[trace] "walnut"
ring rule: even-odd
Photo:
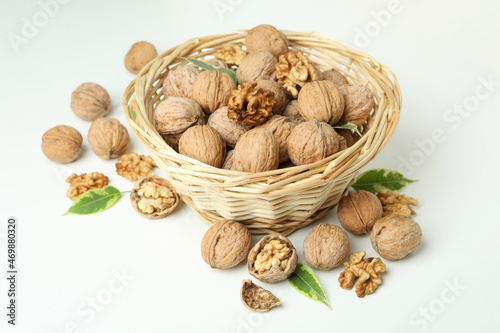
[[[337,212],[339,221],[344,229],[354,234],[362,234],[369,233],[372,229],[375,222],[382,217],[382,205],[375,195],[367,191],[360,190],[358,191],[351,191],[340,201]]]
[[[312,65],[307,56],[296,51],[290,51],[285,54],[279,56],[279,61],[275,66],[276,76],[278,81],[293,98],[297,98],[300,88],[304,86],[308,82],[313,81],[318,79],[318,74],[314,66]]]
[[[344,138],[346,143],[347,147],[350,147],[356,143],[361,137],[356,133],[355,133],[348,129],[336,129],[336,132]]]
[[[150,156],[139,155],[133,152],[128,154],[123,154],[115,165],[117,174],[131,181],[136,181],[141,178],[145,177],[154,176],[153,168],[157,166]]]
[[[344,109],[344,100],[343,96],[331,81],[315,81],[306,83],[299,93],[298,98],[299,111],[303,119],[307,121],[315,119],[320,122],[325,122],[334,125],[341,119]]]
[[[348,148],[346,140],[344,137],[337,133],[336,133],[338,141],[339,141],[339,151],[342,151]]]
[[[139,179],[133,186],[130,196],[130,200],[133,207],[139,214],[145,217],[155,219],[166,217],[172,213],[179,203],[179,196],[172,184],[165,179],[154,176]]]
[[[195,81],[200,71],[195,67],[191,65],[178,65],[178,66],[169,71],[163,83],[163,94],[167,97],[181,97],[192,98],[192,88]]]
[[[382,282],[382,277],[381,273],[385,272],[386,268],[385,264],[381,260],[380,258],[368,258],[364,261],[363,259],[366,254],[363,250],[349,255],[349,262],[344,262],[345,270],[340,274],[339,281],[341,288],[346,289],[352,289],[356,278],[359,278],[356,284],[356,295],[361,298],[365,296],[374,293],[375,291]]]
[[[249,309],[253,311],[261,312],[265,312],[269,311],[273,307],[281,305],[281,301],[275,296],[270,292],[255,284],[250,280],[243,280],[241,291],[241,299],[244,305]]]
[[[152,60],[156,58],[158,55],[156,48],[150,43],[145,41],[141,41],[133,44],[130,49],[127,53],[124,60],[125,66],[128,71],[134,74],[139,73],[142,68]]]
[[[352,123],[358,126],[363,125],[369,117],[369,116],[375,105],[374,97],[370,89],[363,85],[355,85],[347,84],[349,85],[344,85],[339,88],[345,100],[345,109],[340,122],[345,123]]]
[[[219,59],[223,60],[229,65],[235,65],[239,66],[244,58],[247,56],[247,52],[242,49],[238,47],[228,46],[224,46],[220,51],[215,53],[215,57]]]
[[[323,222],[313,228],[309,234],[305,237],[303,248],[305,260],[313,267],[322,270],[330,270],[338,266],[345,258],[348,254],[349,250],[349,238],[346,232],[340,227]]]
[[[269,25],[260,25],[250,29],[245,39],[245,42],[248,52],[260,51],[263,50],[271,52],[274,56],[280,56],[288,51],[288,41],[287,37],[273,26]]]
[[[213,66],[218,67],[229,69],[229,67],[227,63],[224,60],[220,59],[215,58],[208,60],[207,63]]]
[[[90,127],[87,137],[92,150],[98,157],[105,159],[117,158],[126,152],[130,144],[130,138],[126,129],[117,119],[111,118],[99,118],[94,120]]]
[[[275,67],[277,63],[277,59],[274,55],[269,52],[265,51],[259,51],[248,54],[247,56],[241,63],[236,72],[237,78],[239,84],[263,80],[269,80],[274,81],[276,80]]]
[[[209,119],[207,124],[216,130],[222,137],[225,141],[228,146],[232,148],[236,145],[236,143],[242,135],[248,131],[248,128],[242,124],[231,120],[228,116],[228,108],[229,107],[225,106],[220,108],[210,115]]]
[[[165,142],[173,149],[177,152],[178,152],[178,147],[180,139],[183,133],[184,132],[177,134],[167,134],[161,135]]]
[[[305,121],[300,114],[299,106],[298,105],[298,101],[295,99],[291,99],[288,103],[285,107],[285,108],[282,114],[284,116],[290,117],[296,124],[299,124]]]
[[[417,249],[420,244],[422,236],[422,232],[419,224],[415,222],[411,219],[403,215],[396,214],[392,214],[379,219],[374,225],[370,235],[371,242],[374,249],[384,258],[390,260],[398,260],[403,258]]]
[[[250,232],[244,225],[233,220],[224,220],[213,225],[205,234],[201,243],[201,252],[203,260],[213,268],[218,269],[224,269],[231,268],[237,265],[245,259],[250,251],[252,240]]]
[[[298,258],[296,251],[291,242],[286,237],[279,235],[268,235],[264,237],[253,247],[248,256],[248,267],[250,274],[259,280],[266,283],[276,283],[287,279],[293,272],[295,270]]]
[[[388,191],[386,192],[378,192],[377,196],[381,203],[383,208],[383,216],[394,214],[400,214],[409,217],[417,213],[409,206],[412,205],[418,205],[419,202],[416,199],[402,195],[394,191]]]
[[[224,161],[226,152],[226,145],[224,140],[220,134],[213,128],[207,125],[192,126],[182,134],[179,143],[179,150],[180,154],[187,156],[209,165],[219,168],[221,167]]]
[[[196,124],[205,125],[205,115],[200,105],[191,99],[183,97],[169,97],[158,105],[154,111],[155,127],[160,134],[176,134],[184,132],[188,128]]]
[[[323,80],[328,80],[332,82],[335,86],[339,87],[343,85],[348,83],[347,79],[343,76],[343,74],[333,68],[331,69],[323,72]]]
[[[249,83],[244,83],[239,85],[237,90],[233,91],[228,103],[228,117],[236,122],[242,122],[243,125],[247,127],[252,127],[266,122],[272,115],[272,109],[274,105],[274,93],[263,89],[256,89],[257,82],[251,82]]]
[[[109,112],[111,107],[111,100],[107,91],[101,86],[95,83],[86,82],[80,85],[72,92],[71,99],[71,108],[75,115],[81,119],[92,121],[98,118],[106,116]]]
[[[277,169],[279,162],[279,144],[277,140],[270,130],[257,127],[245,133],[236,144],[234,151],[234,163],[236,170],[246,172],[262,172]]]
[[[274,81],[266,80],[257,81],[256,89],[263,89],[272,92],[274,95],[274,105],[272,109],[274,115],[278,115],[282,114],[284,108],[288,101],[287,97],[286,92],[282,86],[278,82]]]
[[[199,103],[206,113],[211,113],[223,106],[226,106],[233,90],[235,90],[236,86],[234,81],[229,74],[221,72],[217,70],[208,70],[200,73],[194,82],[192,89],[192,99]]]
[[[224,162],[221,168],[223,169],[236,171],[236,168],[234,164],[234,150],[230,150],[226,153],[226,157]]]
[[[334,129],[327,123],[326,123],[313,120],[296,125],[288,139],[288,153],[291,160],[295,165],[301,165],[310,164],[321,160],[335,153],[339,150],[339,143]]]
[[[69,188],[66,194],[71,200],[75,200],[77,197],[91,189],[96,188],[100,188],[104,187],[108,185],[108,177],[102,174],[97,172],[92,173],[88,174],[85,173],[80,175],[73,174],[66,179],[66,183],[70,184]]]
[[[75,161],[78,157],[82,148],[82,136],[77,130],[72,127],[65,125],[59,125],[47,130],[42,136],[42,142],[41,147],[44,154],[47,158],[54,162],[66,164]]]
[[[278,142],[279,146],[279,163],[289,160],[288,149],[288,139],[293,129],[295,128],[296,124],[291,118],[283,116],[277,115],[273,115],[268,121],[258,127],[266,128],[271,131],[276,138]]]

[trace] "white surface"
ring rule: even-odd
[[[286,2],[227,0],[187,1],[68,1],[15,52],[8,39],[9,33],[21,34],[25,18],[31,21],[42,10],[37,1],[0,1],[0,62],[2,105],[0,200],[1,214],[1,268],[6,272],[5,229],[7,215],[19,217],[19,292],[18,324],[14,329],[5,323],[6,279],[0,278],[1,332],[162,332],[171,331],[242,332],[314,331],[327,332],[482,332],[496,327],[500,292],[495,282],[498,275],[498,173],[498,136],[500,84],[496,83],[491,92],[481,86],[482,78],[500,82],[498,37],[500,8],[499,1],[394,1],[290,1]],[[60,216],[71,203],[65,196],[67,174],[98,170],[109,176],[110,184],[127,191],[131,184],[114,173],[114,162],[96,158],[85,139],[83,156],[75,163],[63,167],[47,160],[40,151],[41,134],[57,124],[72,125],[85,136],[90,123],[78,119],[69,108],[70,94],[81,82],[92,81],[103,85],[111,94],[113,107],[110,115],[125,123],[121,101],[122,93],[133,77],[123,67],[123,58],[131,44],[142,39],[152,42],[161,52],[192,37],[229,32],[267,22],[285,30],[316,30],[370,54],[396,72],[403,91],[404,103],[400,124],[390,143],[368,167],[400,170],[408,177],[421,180],[405,189],[405,193],[420,200],[415,219],[422,226],[424,237],[420,249],[405,260],[388,263],[383,285],[374,295],[358,300],[354,292],[340,289],[337,280],[341,267],[329,272],[316,272],[333,307],[333,311],[298,294],[286,283],[264,286],[282,297],[283,305],[264,315],[249,312],[239,301],[240,281],[250,277],[244,265],[225,271],[212,270],[201,260],[199,242],[208,227],[183,204],[167,219],[155,222],[136,215],[125,196],[110,210],[94,216]],[[434,130],[441,129],[446,139],[436,144],[429,154],[424,156],[416,142],[428,141]],[[473,102],[475,93],[483,93],[478,105],[464,116],[447,113],[456,105]],[[375,256],[368,237],[351,237],[352,251],[363,250]],[[290,236],[302,258],[302,243],[310,227]],[[371,12],[389,8],[394,12],[381,26]],[[134,279],[119,283],[113,275],[123,270]],[[94,310],[86,303],[97,297],[108,303]],[[372,29],[369,43],[357,36],[364,28]],[[147,152],[134,136],[130,151]],[[400,160],[412,158],[416,165],[402,169]],[[335,211],[320,220],[338,224]],[[466,289],[452,292],[447,285],[455,281]],[[419,311],[431,307],[427,320]],[[214,6],[223,4],[225,12],[218,12]]]

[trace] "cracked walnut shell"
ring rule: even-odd
[[[80,175],[73,174],[66,179],[66,183],[70,184],[69,188],[66,194],[71,200],[75,200],[77,197],[91,189],[96,188],[100,188],[104,187],[108,185],[108,177],[102,174],[97,172],[92,173],[88,174],[85,173]]]
[[[268,121],[258,127],[265,128],[270,130],[277,140],[279,145],[279,162],[281,163],[289,160],[288,149],[288,139],[296,124],[291,118],[283,116],[277,115],[273,115]]]
[[[145,41],[141,41],[133,44],[130,49],[127,53],[124,60],[125,66],[127,70],[131,73],[135,74],[139,73],[142,68],[152,60],[156,58],[158,55],[156,48],[150,43]]]
[[[115,165],[117,174],[131,181],[136,181],[141,178],[146,177],[153,176],[154,174],[153,169],[156,165],[152,158],[148,156],[140,155],[133,152],[128,154],[123,154]]]
[[[224,220],[213,225],[205,234],[201,243],[201,252],[203,260],[213,268],[218,269],[224,269],[231,268],[237,265],[245,259],[250,251],[252,240],[250,232],[244,225],[233,220]]]
[[[152,177],[146,177],[139,180],[133,186],[130,196],[130,200],[133,207],[139,214],[145,217],[155,219],[166,217],[172,213],[177,206],[179,201],[179,197],[175,189],[170,182],[165,179],[154,176]]]
[[[233,91],[229,100],[227,114],[229,118],[236,122],[240,122],[247,127],[252,127],[266,122],[272,115],[272,111],[274,104],[274,93],[263,89],[256,89],[257,83],[255,82],[251,82],[249,83],[244,83],[238,86],[238,89]]]
[[[108,92],[101,86],[95,83],[86,82],[80,85],[72,92],[71,99],[71,108],[75,115],[79,117],[80,119],[92,121],[98,118],[106,116],[109,112],[111,107],[111,101]]]
[[[295,165],[302,165],[314,163],[323,159],[339,151],[339,142],[335,130],[327,123],[326,123],[313,120],[296,125],[288,139],[288,153],[291,160]]]
[[[91,125],[87,137],[92,150],[99,158],[108,159],[117,158],[126,152],[130,144],[130,138],[126,129],[117,119],[111,118],[97,118]]]
[[[259,25],[249,30],[247,35],[245,38],[245,44],[247,48],[248,52],[252,52],[264,50],[269,52],[276,56],[279,56],[287,52],[289,46],[287,37],[280,31],[273,26],[262,24],[264,25]]]
[[[351,289],[354,285],[356,278],[358,278],[356,285],[356,295],[361,298],[365,296],[374,293],[375,291],[382,282],[382,277],[381,273],[385,272],[386,268],[385,264],[381,260],[380,258],[368,258],[364,261],[363,259],[366,254],[363,250],[349,255],[349,261],[344,263],[345,268],[339,277],[339,282],[342,289]]]
[[[229,107],[225,106],[220,108],[210,115],[207,124],[211,127],[215,129],[222,137],[226,143],[229,147],[234,148],[237,142],[243,134],[247,132],[248,128],[242,124],[238,122],[231,120],[228,116],[228,108]]]
[[[65,125],[59,125],[48,130],[43,134],[41,147],[44,154],[47,158],[54,162],[63,164],[72,162],[76,160],[81,152],[82,144],[82,136],[75,128]]]
[[[238,47],[229,46],[225,46],[219,51],[214,54],[217,59],[224,60],[226,64],[239,66],[244,58],[247,56],[247,52],[242,49]]]
[[[211,114],[222,106],[226,106],[232,93],[236,88],[235,82],[229,74],[221,72],[217,70],[207,70],[200,73],[193,84],[192,91],[192,99],[198,103],[207,114]]]
[[[402,195],[394,191],[388,191],[386,192],[378,192],[377,196],[381,203],[383,208],[383,216],[394,214],[400,214],[409,217],[417,213],[409,206],[411,205],[418,205],[418,200],[413,198]]]
[[[356,191],[351,191],[340,201],[337,212],[338,218],[343,228],[356,235],[369,233],[372,229],[376,221],[382,217],[382,206],[378,198],[373,194],[367,191],[361,190]]]
[[[243,280],[240,296],[243,303],[247,308],[253,311],[261,312],[265,312],[269,311],[273,307],[281,305],[281,301],[269,291],[255,284],[250,280]]]
[[[250,274],[259,280],[266,283],[276,283],[287,279],[292,274],[296,267],[298,258],[296,251],[289,239],[281,235],[268,235],[264,237],[253,247],[248,256],[248,267]]]
[[[235,147],[233,157],[236,170],[244,172],[252,172],[254,173],[267,171],[277,169],[279,164],[279,144],[277,140],[270,130],[263,128],[257,127],[243,134]]]
[[[303,119],[307,121],[311,120],[315,120],[335,125],[342,117],[344,110],[344,97],[331,81],[323,80],[325,81],[314,81],[305,84],[298,95],[298,101],[299,111]]]
[[[195,81],[200,72],[197,68],[191,65],[179,65],[169,71],[163,83],[163,94],[167,97],[181,97],[192,98],[192,88]]]
[[[182,134],[179,143],[179,153],[197,160],[203,163],[219,168],[221,167],[224,161],[226,152],[226,143],[220,134],[213,128],[207,125],[192,126]]]
[[[205,115],[200,105],[191,99],[183,97],[169,97],[158,105],[154,111],[155,127],[160,134],[178,134],[184,132],[188,128],[196,124],[205,125]]]
[[[373,247],[383,258],[390,260],[398,260],[403,258],[417,249],[421,242],[422,232],[419,224],[404,215],[392,214],[378,220],[374,225],[370,235],[370,239]]]
[[[275,65],[276,77],[278,81],[293,98],[297,98],[300,88],[304,86],[308,82],[313,81],[318,79],[318,72],[309,60],[309,58],[305,55],[296,51],[290,51],[283,55],[279,55],[279,62]]]
[[[330,225],[325,222],[314,227],[304,240],[303,250],[306,261],[314,268],[322,270],[330,270],[340,265],[349,253],[349,238],[346,232],[341,228],[335,225]]]
[[[267,51],[259,51],[250,53],[242,62],[236,71],[237,79],[239,84],[250,82],[254,82],[262,80],[269,80],[274,81],[276,80],[275,67],[277,63],[277,59],[274,55]]]
[[[345,101],[345,107],[344,112],[340,120],[341,123],[352,123],[358,126],[364,125],[375,105],[374,97],[370,89],[363,85],[356,85],[348,84],[340,87],[339,89],[343,96]]]

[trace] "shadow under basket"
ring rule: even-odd
[[[389,140],[398,123],[401,105],[401,92],[396,78],[390,70],[370,56],[342,44],[318,32],[281,31],[288,37],[290,49],[305,53],[317,67],[323,70],[334,68],[343,73],[350,83],[363,84],[370,88],[375,98],[375,107],[367,122],[362,129],[363,136],[353,146],[315,163],[258,173],[247,173],[216,168],[179,154],[166,143],[155,129],[153,115],[155,107],[163,100],[162,85],[169,70],[180,64],[186,64],[185,56],[206,61],[214,58],[214,54],[224,46],[229,45],[243,47],[247,30],[236,33],[193,38],[167,51],[146,65],[126,89],[123,98],[124,111],[132,131],[148,150],[159,167],[170,175],[170,180],[189,207],[203,220],[210,224],[226,219],[233,219],[246,225],[253,234],[277,232],[286,235],[317,220],[333,209],[347,190],[361,168],[377,155]]]

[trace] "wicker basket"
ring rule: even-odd
[[[238,33],[194,38],[167,51],[144,67],[127,88],[123,98],[125,114],[133,132],[149,151],[158,166],[170,175],[170,179],[188,206],[202,219],[210,224],[226,219],[234,219],[245,224],[253,234],[278,232],[286,235],[313,222],[328,213],[339,201],[361,168],[373,158],[385,146],[398,124],[401,102],[401,92],[394,74],[386,67],[367,55],[344,45],[322,34],[315,32],[281,31],[288,37],[290,48],[307,54],[314,63],[323,70],[334,68],[342,72],[350,82],[364,84],[370,88],[376,98],[376,106],[362,132],[364,136],[351,147],[313,164],[252,174],[215,168],[177,153],[169,147],[154,128],[153,109],[163,100],[162,85],[169,69],[186,62],[181,57],[190,57],[205,60],[212,58],[214,53],[225,45],[243,46],[247,30]]]

